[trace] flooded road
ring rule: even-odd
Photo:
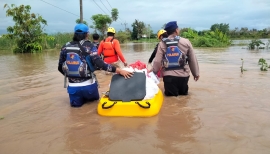
[[[189,96],[165,97],[164,102],[159,114],[153,117],[147,118],[103,117],[97,114],[97,101],[86,103],[82,108],[70,108],[67,91],[63,88],[64,78],[57,70],[59,51],[54,50],[38,54],[22,54],[0,53],[0,154],[27,154],[31,153],[40,154],[183,154],[252,154],[256,153],[263,154],[270,154],[270,71],[262,72],[258,63],[259,58],[264,58],[270,65],[270,49],[248,50],[238,46],[233,46],[228,48],[195,48],[200,67],[201,76],[199,81],[195,82],[191,76],[189,84]],[[129,63],[139,60],[147,63],[155,44],[123,44],[122,48],[124,55]],[[99,89],[100,94],[108,90],[111,77],[100,71],[96,73],[101,87]],[[241,58],[244,58],[244,67],[247,71],[241,74],[240,67],[242,63]],[[163,82],[159,86],[163,91]]]

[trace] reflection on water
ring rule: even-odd
[[[159,154],[176,153],[254,153],[267,154],[270,150],[270,107],[269,94],[270,90],[269,72],[261,72],[258,63],[259,58],[264,58],[270,64],[270,50],[265,49],[259,50],[247,50],[237,46],[226,48],[195,48],[200,67],[201,77],[198,82],[190,80],[190,92],[188,96],[174,97],[165,97],[163,105],[160,112],[157,116],[146,118],[104,117],[98,115],[96,110],[98,101],[86,103],[82,108],[70,108],[68,95],[63,86],[63,78],[57,70],[59,51],[50,51],[39,54],[0,54],[0,137],[0,153],[6,154],[15,153],[23,154],[34,153],[78,153],[131,154],[147,153]],[[123,54],[129,63],[140,60],[146,63],[156,44],[141,43],[131,44],[122,44]],[[97,71],[100,85],[100,93],[108,91],[111,76],[105,74],[101,71]],[[244,68],[248,70],[241,74],[240,69],[242,57],[244,61]],[[159,86],[163,91],[162,82]]]
[[[133,45],[132,45],[134,53],[135,52],[142,52],[149,51],[153,51],[154,47],[155,44],[151,43],[152,44],[148,43],[137,43]]]

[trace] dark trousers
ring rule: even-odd
[[[73,107],[81,107],[85,102],[90,101],[98,100],[99,99],[99,95],[97,82],[93,83],[95,84],[85,86],[77,87],[72,87],[68,86],[67,91],[69,94],[70,101],[70,105]]]
[[[166,96],[170,96],[187,95],[188,93],[189,86],[188,88],[189,75],[188,77],[184,77],[168,76],[164,76],[163,79],[165,92],[164,92]]]

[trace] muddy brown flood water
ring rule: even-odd
[[[159,114],[153,117],[146,118],[104,117],[97,115],[97,101],[88,103],[80,108],[70,108],[67,91],[63,87],[63,77],[57,70],[59,50],[51,51],[40,54],[22,54],[0,53],[0,154],[183,154],[270,154],[270,72],[261,72],[258,63],[259,58],[265,58],[270,65],[270,49],[250,50],[244,49],[238,45],[227,48],[195,48],[200,67],[201,79],[196,83],[191,76],[189,84],[189,96],[171,97],[165,97],[164,102]],[[129,63],[139,60],[146,62],[150,56],[155,44],[126,44],[122,46],[123,52]],[[100,71],[96,73],[100,84],[99,93],[107,91],[111,76],[107,75]],[[240,69],[242,57],[244,61],[244,68],[248,70],[241,74]],[[158,86],[163,90],[163,82]]]

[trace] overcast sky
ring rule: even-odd
[[[176,20],[180,28],[189,27],[198,30],[203,30],[210,29],[211,25],[218,23],[228,23],[231,29],[244,27],[260,29],[270,28],[270,0],[83,0],[83,18],[91,25],[91,16],[95,14],[110,14],[112,8],[117,8],[119,12],[119,19],[111,25],[117,30],[124,30],[124,23],[127,23],[127,27],[131,29],[131,25],[136,19],[150,25],[155,33],[163,26],[163,24],[169,21]],[[75,20],[79,18],[80,10],[79,0],[0,0],[0,34],[6,33],[6,27],[15,25],[11,17],[6,17],[6,9],[3,9],[4,4],[15,4],[18,6],[22,4],[31,6],[31,12],[40,14],[47,21],[48,25],[45,29],[47,33],[66,32],[72,32],[75,25]],[[94,30],[91,29],[90,32]]]

